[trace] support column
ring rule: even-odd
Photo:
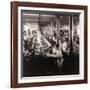
[[[70,15],[70,55],[72,55],[73,48],[72,45],[72,26],[73,24],[72,19],[72,15]]]
[[[56,19],[56,24],[57,36],[57,44],[59,44],[59,29],[60,25],[59,16],[57,16]]]

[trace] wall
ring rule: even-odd
[[[10,1],[12,0],[1,0],[0,3],[0,90],[10,90],[8,89],[13,90],[10,87]],[[65,90],[69,90],[67,89],[72,90],[72,89],[75,90],[79,89],[82,90],[90,90],[89,87],[90,89],[90,77],[89,77],[88,84],[69,85],[55,86],[42,87],[26,88],[28,89],[24,88],[22,89],[22,88],[17,89],[17,90],[21,89],[20,90],[26,90],[24,89],[29,90],[29,89],[34,90],[43,90],[41,89],[45,90],[47,89],[48,90],[52,89],[53,90],[61,90],[59,89]],[[71,4],[89,5],[88,6],[88,16],[90,16],[90,0],[29,0],[35,2],[40,2],[55,3]],[[88,38],[90,38],[90,30],[89,32],[90,26],[88,25]],[[88,68],[90,68],[90,60],[89,62],[90,57],[89,55],[88,60]],[[88,24],[90,23],[90,17],[88,17]],[[88,51],[90,54],[90,47],[88,47]],[[88,41],[88,46],[90,46],[90,41]],[[89,75],[88,76],[90,76],[90,71],[89,69],[88,72]],[[24,0],[19,0],[22,1],[26,1]]]

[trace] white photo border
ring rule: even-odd
[[[46,82],[57,81],[61,81],[76,80],[84,80],[84,10],[72,9],[60,9],[50,8],[46,8],[32,7],[25,7],[19,6],[18,9],[18,83],[29,83],[42,82]],[[69,12],[77,12],[81,13],[80,16],[80,64],[79,62],[80,74],[78,75],[64,75],[56,76],[58,75],[52,76],[45,76],[31,77],[25,77],[21,78],[21,10],[33,10],[37,11],[35,10],[39,11],[37,10],[44,11],[58,11],[58,12],[62,11],[66,12],[64,11]]]

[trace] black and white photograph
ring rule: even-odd
[[[80,41],[80,13],[74,12],[64,12],[46,11],[38,11],[22,10],[21,13],[21,22],[22,28],[21,33],[22,31],[21,40],[22,38],[21,42],[22,50],[21,48],[22,58],[22,76],[25,77],[40,76],[59,75],[70,75],[79,74],[79,65]]]

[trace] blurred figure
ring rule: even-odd
[[[63,38],[62,46],[62,50],[65,54],[69,55],[70,50],[69,46],[69,42],[68,38]]]

